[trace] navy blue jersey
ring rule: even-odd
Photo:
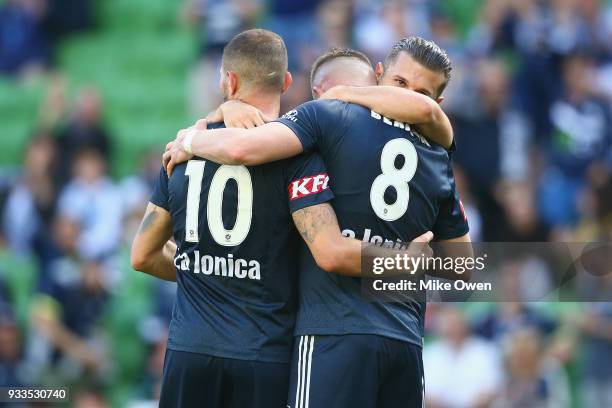
[[[307,102],[278,120],[290,128],[300,139],[305,152],[319,151],[325,162],[335,197],[333,204],[344,235],[375,243],[400,240],[409,241],[429,230],[433,232],[436,239],[449,239],[465,235],[469,229],[456,190],[448,152],[442,147],[429,142],[411,131],[409,125],[388,119],[362,106],[336,101],[325,100]],[[318,268],[310,255],[302,256],[299,293],[300,305],[296,327],[296,335],[321,334],[378,334],[421,345],[425,305],[417,302],[368,302],[361,296],[360,279],[326,273]]]
[[[175,259],[178,288],[170,326],[168,347],[174,350],[201,353],[222,357],[269,362],[289,362],[296,309],[296,293],[299,237],[291,219],[290,213],[306,207],[329,201],[332,196],[323,162],[317,155],[305,154],[296,158],[253,167],[223,165],[197,158],[177,166],[169,179],[162,168],[150,201],[170,212],[173,225],[173,235],[178,247]]]

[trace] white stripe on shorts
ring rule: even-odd
[[[298,374],[296,387],[295,408],[309,408],[309,401],[310,381],[312,361],[312,356],[314,348],[314,336],[301,336],[298,349]]]

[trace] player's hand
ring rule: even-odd
[[[218,109],[217,112],[220,113],[226,127],[231,128],[241,128],[248,129],[260,126],[272,120],[267,117],[258,109],[246,103],[236,100],[225,101]]]
[[[167,149],[163,155],[162,159],[164,168],[165,168],[169,178],[171,176],[175,166],[190,159],[194,156],[184,150],[182,144],[185,135],[189,129],[184,129],[179,132],[176,141],[171,142],[167,145]]]
[[[189,128],[180,130],[177,134],[176,139],[166,145],[166,149],[162,157],[162,163],[169,177],[171,176],[175,166],[190,159],[194,156],[183,149],[183,142],[187,132],[193,129],[200,130],[206,130],[207,126],[207,122],[205,118],[197,121],[195,125]]]
[[[412,240],[408,247],[407,251],[410,256],[419,256],[424,255],[425,257],[429,257],[433,256],[433,251],[429,244],[435,236],[433,234],[430,230],[420,236]]]

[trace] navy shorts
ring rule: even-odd
[[[413,344],[381,336],[357,334],[353,335],[298,336],[295,341],[291,366],[291,377],[288,400],[290,408],[423,408],[424,390],[422,348]]]
[[[180,408],[196,407],[201,408],[242,408],[246,407],[259,408],[285,408],[287,404],[287,392],[289,381],[289,363],[270,363],[217,357],[204,354],[177,351],[168,349],[165,358],[161,394],[159,407]]]

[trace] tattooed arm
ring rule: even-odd
[[[308,246],[318,266],[325,271],[351,276],[361,276],[361,242],[355,239],[346,238],[341,234],[335,213],[330,204],[325,203],[304,208],[293,213],[293,219],[297,229]]]
[[[176,268],[174,264],[174,257],[176,250],[176,244],[169,240],[172,235],[172,224],[170,215],[168,211],[149,202],[143,220],[133,243],[131,253],[131,262],[134,269],[168,281],[176,281]]]
[[[432,250],[426,245],[433,237],[432,232],[427,232],[411,242],[421,244],[398,250],[376,245],[366,245],[359,240],[341,235],[340,228],[334,211],[329,202],[304,208],[293,213],[293,218],[295,225],[311,252],[318,266],[325,271],[343,275],[357,277],[361,276],[362,250],[367,256],[386,257],[392,257],[398,254],[409,253],[422,251],[426,248]]]

